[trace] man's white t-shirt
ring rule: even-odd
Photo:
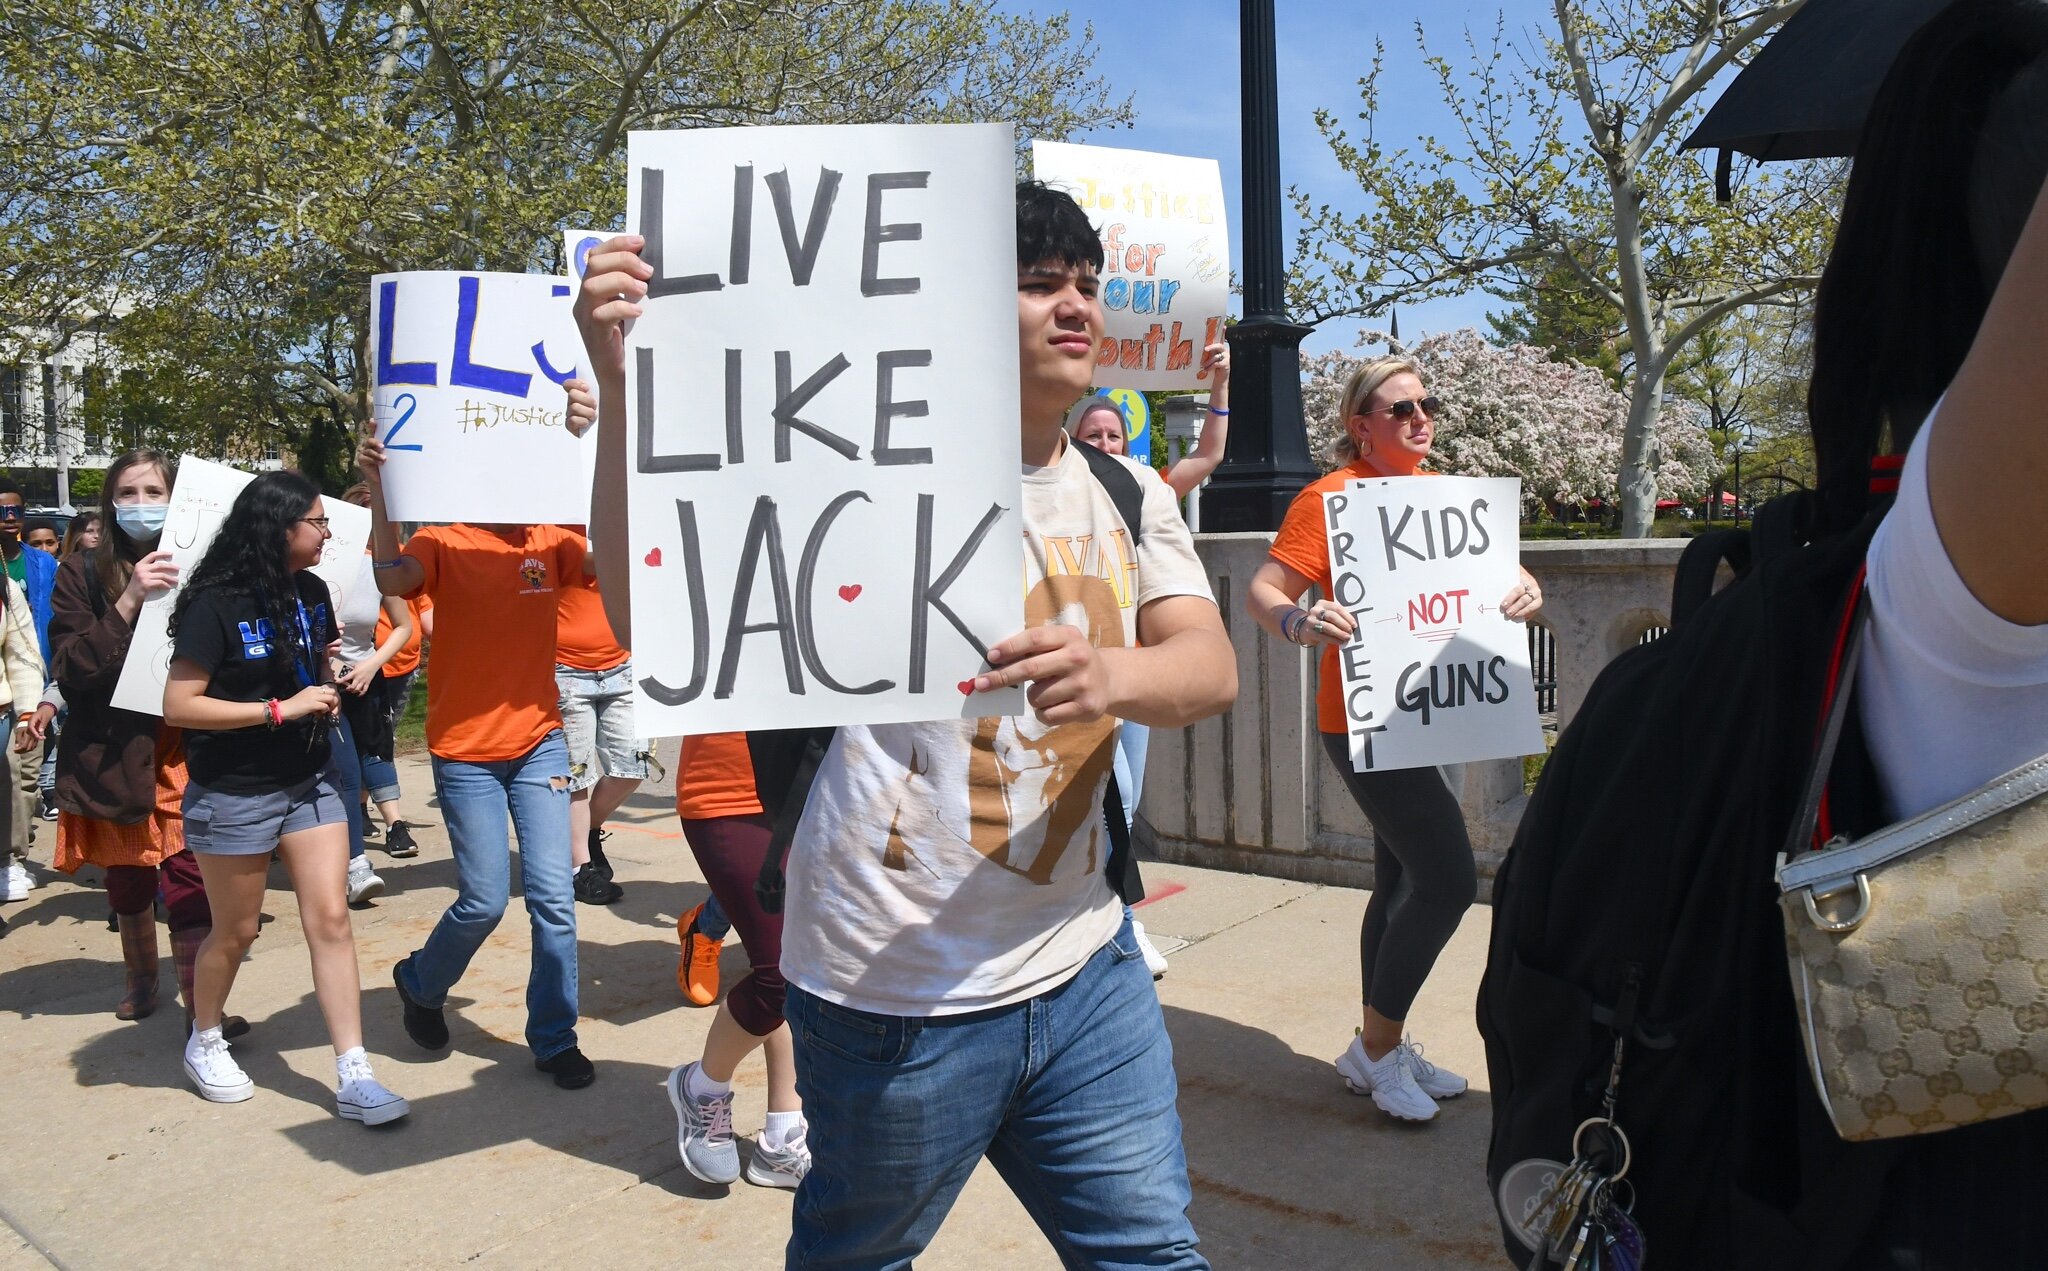
[[[1858,686],[1864,733],[1893,817],[1904,819],[1957,798],[2048,751],[2048,625],[2026,626],[2000,619],[1972,595],[1949,559],[1934,519],[1928,493],[1926,442],[1939,420],[1934,417],[1911,444],[1894,506],[1878,529],[1869,550],[1867,572],[1872,614]],[[2012,510],[2019,517],[2035,517],[2038,507]]]
[[[1103,875],[1109,848],[1101,806],[1114,758],[1117,724],[1111,719],[1052,727],[1026,716],[838,729],[793,841],[787,874],[782,969],[788,981],[821,998],[859,1010],[898,1017],[967,1013],[1027,1000],[1067,982],[1116,933],[1122,906]],[[1143,491],[1142,544],[1136,551],[1110,498],[1072,443],[1051,466],[1023,470],[1026,626],[1066,623],[1083,629],[1098,648],[1135,647],[1137,611],[1153,600],[1180,594],[1214,599],[1170,489],[1148,468],[1125,459]]]

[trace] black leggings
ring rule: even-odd
[[[1363,1001],[1382,1017],[1404,1021],[1433,964],[1478,893],[1476,864],[1460,806],[1436,767],[1359,772],[1352,769],[1346,735],[1322,734],[1323,745],[1374,831],[1375,882],[1362,925],[1360,943]]]

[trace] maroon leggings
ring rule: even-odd
[[[783,1024],[786,983],[779,968],[783,915],[764,912],[754,889],[771,840],[772,826],[766,815],[756,815],[682,820],[683,835],[710,887],[738,933],[751,965],[748,975],[730,988],[725,1001],[735,1021],[752,1036],[765,1037]]]
[[[211,927],[212,921],[201,875],[195,859],[189,850],[181,850],[156,866],[114,866],[106,868],[106,883],[111,907],[116,914],[129,915],[147,912],[156,900],[160,885],[166,909],[169,929],[175,931]]]

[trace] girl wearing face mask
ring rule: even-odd
[[[185,847],[181,809],[187,778],[181,733],[153,716],[117,709],[110,705],[144,598],[175,584],[177,575],[168,551],[158,549],[176,470],[164,453],[148,448],[123,454],[107,471],[101,506],[102,542],[92,550],[76,552],[61,563],[53,589],[50,672],[68,707],[67,723],[60,737],[55,798],[59,811],[54,866],[69,874],[88,864],[102,868],[121,939],[128,986],[115,1012],[118,1019],[143,1019],[157,1008],[160,953],[153,906],[161,890],[167,913],[179,985],[191,1022],[194,960],[213,923],[197,864]],[[230,1017],[223,1025],[230,1036],[247,1031],[246,1022]]]

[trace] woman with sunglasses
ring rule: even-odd
[[[336,1052],[338,1112],[370,1126],[406,1116],[408,1104],[376,1082],[361,1044],[359,976],[344,888],[349,853],[348,808],[337,789],[330,736],[340,704],[326,655],[338,636],[328,588],[311,570],[330,534],[317,488],[295,472],[261,474],[240,493],[177,601],[169,626],[175,647],[164,699],[165,723],[186,729],[190,774],[183,807],[186,843],[198,859],[215,926],[198,953],[194,1031],[185,1048],[184,1069],[203,1097],[214,1102],[250,1099],[254,1086],[228,1053],[220,1013],[239,966],[256,936],[271,852],[277,850],[290,872],[312,965],[315,994]]]
[[[1437,1101],[1464,1093],[1466,1080],[1421,1058],[1420,1048],[1406,1039],[1405,1020],[1425,978],[1477,893],[1476,864],[1457,797],[1437,767],[1357,772],[1351,766],[1337,650],[1356,630],[1351,616],[1328,596],[1331,587],[1322,496],[1356,479],[1423,475],[1441,408],[1437,398],[1427,395],[1415,362],[1387,356],[1358,367],[1343,387],[1339,412],[1345,430],[1333,449],[1341,468],[1310,484],[1291,504],[1267,560],[1248,587],[1248,610],[1264,630],[1288,642],[1320,649],[1316,719],[1324,748],[1374,830],[1374,884],[1361,930],[1363,1025],[1336,1065],[1348,1088],[1400,1120],[1427,1121],[1437,1114]],[[1506,616],[1520,622],[1537,613],[1543,598],[1527,570],[1501,605]],[[1307,609],[1295,603],[1313,584],[1320,595]]]

